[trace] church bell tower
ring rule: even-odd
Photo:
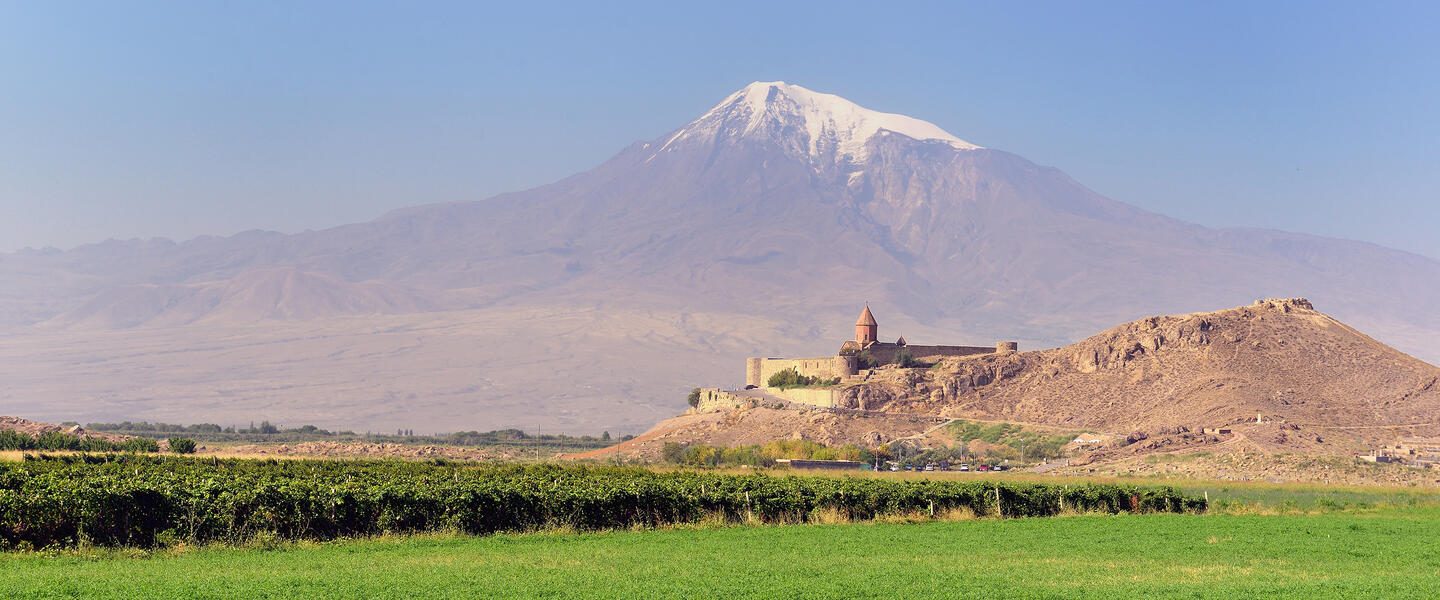
[[[878,325],[871,312],[867,304],[856,323],[856,334],[855,341],[863,347],[878,340]]]

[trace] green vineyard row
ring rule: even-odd
[[[803,522],[815,519],[817,511],[834,510],[853,520],[966,508],[978,516],[1027,517],[1051,516],[1066,510],[1109,512],[1203,512],[1207,503],[1170,489],[1110,484],[1057,485],[1001,481],[792,476],[681,471],[657,472],[634,468],[577,466],[549,464],[505,465],[436,462],[227,460],[111,454],[41,457],[0,465],[0,546],[11,548],[69,547],[79,545],[155,547],[179,543],[241,543],[257,537],[321,540],[388,533],[455,531],[477,534],[561,527],[590,530],[685,523],[718,518],[734,521]]]

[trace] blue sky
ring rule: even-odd
[[[1434,3],[1168,2],[895,3],[556,3],[0,2],[0,251],[154,235],[178,239],[258,228],[292,232],[367,220],[399,206],[472,199],[543,184],[598,164],[626,145],[680,127],[734,90],[754,80],[783,80],[846,97],[866,107],[928,119],[964,139],[1054,166],[1105,196],[1206,225],[1264,227],[1367,240],[1440,258],[1440,44],[1433,32],[1440,15]]]

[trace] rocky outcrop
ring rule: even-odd
[[[927,368],[879,367],[865,381],[835,390],[838,408],[890,413],[1009,421],[1106,432],[1115,438],[1165,449],[1202,443],[1220,443],[1204,429],[1234,431],[1254,447],[1276,451],[1350,455],[1393,435],[1440,435],[1440,369],[1400,353],[1317,311],[1305,299],[1273,299],[1217,312],[1148,317],[1107,330],[1073,345],[1051,350],[945,358]]]

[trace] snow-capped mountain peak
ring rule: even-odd
[[[815,161],[831,157],[837,161],[862,162],[866,157],[868,142],[876,136],[891,133],[922,141],[939,141],[959,150],[972,150],[981,148],[947,132],[932,123],[911,117],[867,109],[836,95],[816,92],[797,85],[775,81],[752,83],[732,94],[667,140],[660,152],[688,139],[724,134],[737,137],[776,137],[803,132],[804,138],[800,145]]]

